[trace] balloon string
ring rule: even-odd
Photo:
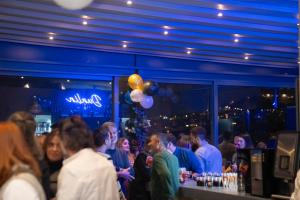
[[[139,74],[139,72],[137,68],[136,67],[137,57],[138,56],[134,55],[134,65],[135,69],[134,72],[135,74]]]

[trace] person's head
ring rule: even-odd
[[[16,112],[9,116],[8,121],[10,121],[16,124],[19,128],[24,136],[25,140],[33,155],[36,159],[41,159],[42,157],[41,147],[39,145],[36,138],[35,137],[36,123],[33,116],[30,113],[21,111],[20,112]]]
[[[117,148],[118,148],[128,153],[130,152],[130,147],[129,140],[127,138],[123,137],[121,138],[119,138],[117,142]]]
[[[168,150],[172,153],[176,150],[176,147],[177,139],[173,134],[169,133],[166,138],[167,140],[167,146],[166,146]]]
[[[89,128],[80,116],[72,116],[74,117],[67,118],[61,121],[59,130],[62,137],[63,145],[66,150],[66,153],[70,156],[75,153],[85,148],[92,148],[94,147],[94,143],[91,130]]]
[[[206,132],[205,128],[201,127],[202,126],[198,126],[193,128],[192,128],[190,133],[192,145],[197,145],[197,144],[201,146],[201,144],[204,142],[202,141],[206,141]]]
[[[152,134],[148,143],[149,149],[150,152],[155,153],[161,152],[162,150],[166,149],[167,143],[168,145],[167,139],[167,135],[162,133],[154,133],[156,134]]]
[[[0,180],[0,187],[12,176],[13,172],[13,168],[23,164],[28,165],[35,175],[38,177],[42,174],[40,174],[39,166],[36,160],[31,153],[27,144],[24,139],[23,135],[19,128],[14,123],[10,122],[0,122],[0,169],[1,173]]]
[[[100,128],[100,129],[95,130],[93,135],[96,148],[103,147],[105,144],[106,148],[111,148],[112,144],[112,142],[108,131],[105,130]]]
[[[235,136],[234,139],[234,144],[237,150],[238,149],[242,149],[246,148],[246,143],[244,138],[240,136]]]
[[[112,149],[113,147],[114,149],[118,139],[118,131],[114,123],[112,122],[105,122],[105,124],[104,122],[100,128],[100,131],[103,132],[107,132],[109,135],[111,140],[112,146],[111,144]]]
[[[177,142],[177,146],[189,149],[191,149],[191,140],[189,135],[181,134],[178,141]]]
[[[45,153],[45,158],[50,162],[54,162],[61,161],[63,158],[63,152],[61,147],[62,145],[61,137],[58,130],[54,130],[49,134],[47,135],[43,146],[43,149]]]

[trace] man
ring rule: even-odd
[[[103,133],[107,133],[109,135],[111,142],[110,147],[106,150],[106,154],[110,155],[117,172],[118,179],[121,185],[123,193],[127,196],[128,196],[128,192],[126,188],[125,183],[126,182],[132,181],[134,178],[134,172],[130,165],[127,154],[123,151],[119,149],[116,148],[116,144],[118,139],[118,132],[116,127],[114,123],[112,122],[106,122],[100,127],[99,131]]]
[[[176,137],[172,134],[168,134],[167,137],[167,147],[168,151],[177,157],[179,163],[179,167],[182,168],[186,168],[187,171],[191,171],[194,173],[202,173],[203,171],[202,167],[198,159],[194,153],[190,150],[183,148],[182,148],[175,146],[176,142]]]
[[[155,134],[150,137],[149,145],[150,151],[154,154],[152,170],[150,187],[151,193],[151,200],[172,200],[176,198],[177,193],[179,186],[179,166],[177,158],[166,150],[167,143],[166,134]]]
[[[199,160],[199,161],[203,163],[204,169],[205,172],[220,173],[222,172],[222,157],[221,153],[217,148],[212,145],[209,144],[206,139],[206,130],[202,127],[196,127],[191,130],[191,131],[190,135],[192,139],[192,141],[196,141],[197,142],[199,146],[195,153]]]
[[[60,124],[59,129],[62,135],[62,139],[65,153],[67,154],[68,158],[64,160],[63,165],[58,178],[58,183],[57,200],[115,200],[120,199],[117,186],[117,178],[115,170],[111,162],[110,162],[104,157],[95,152],[92,148],[93,144],[92,135],[89,129],[80,117],[74,117],[63,120]]]

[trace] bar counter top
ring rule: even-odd
[[[180,185],[179,194],[179,200],[269,200],[271,199],[261,197],[253,196],[247,193],[243,192],[239,192],[236,190],[220,187],[210,187],[212,188],[197,186],[196,182],[192,180],[189,180],[184,183]]]

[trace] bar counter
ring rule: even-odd
[[[221,187],[210,187],[212,188],[197,186],[196,182],[192,180],[190,180],[180,185],[179,194],[179,200],[271,200],[269,199],[250,195],[250,194],[243,192],[239,192],[235,190],[230,189]]]

